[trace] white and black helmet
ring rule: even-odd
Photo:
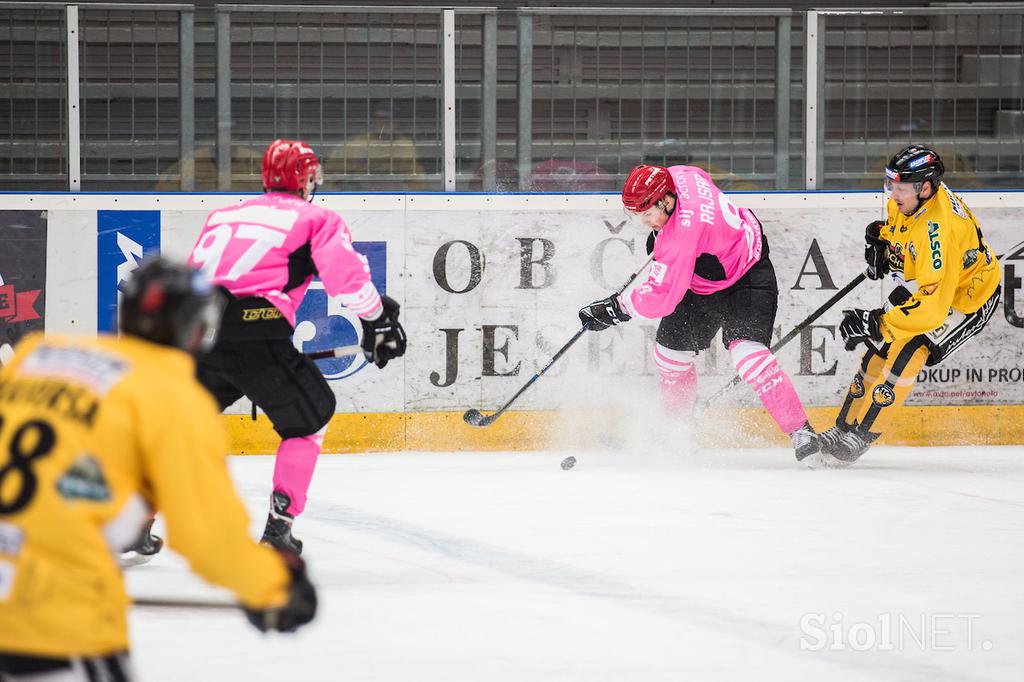
[[[898,183],[917,183],[929,180],[936,186],[944,171],[944,166],[938,154],[932,149],[918,145],[911,145],[894,155],[885,168],[887,180]]]

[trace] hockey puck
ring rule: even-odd
[[[563,459],[560,466],[564,470],[568,470],[574,467],[576,463],[576,460],[574,456],[570,456],[564,459]]]

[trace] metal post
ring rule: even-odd
[[[481,132],[480,159],[482,170],[482,190],[492,192],[497,190],[496,173],[496,124],[497,102],[497,15],[493,13],[483,15],[481,93]]]
[[[518,180],[520,191],[529,190],[529,181],[532,165],[532,75],[533,53],[533,15],[525,12],[518,15],[518,82],[517,87],[518,109],[517,144]]]
[[[194,11],[182,9],[179,13],[179,105],[180,109],[179,140],[179,156],[180,190],[185,191],[195,191],[195,134],[194,103],[195,99],[194,82]]]
[[[805,185],[808,190],[816,189],[818,182],[817,154],[818,143],[818,83],[819,69],[818,61],[819,15],[818,11],[810,10],[806,14],[805,84]]]
[[[455,12],[452,8],[442,9],[443,45],[443,98],[444,102],[443,117],[444,191],[451,192],[456,190],[456,149],[455,116]]]
[[[817,183],[818,188],[824,188],[826,171],[825,160],[826,139],[825,118],[825,111],[827,106],[825,80],[826,74],[825,70],[826,24],[826,13],[818,12],[817,51],[816,58],[817,64],[816,115],[817,146],[816,151],[817,155],[815,163]]]
[[[775,96],[775,147],[776,177],[775,190],[788,189],[790,156],[789,149],[790,136],[791,68],[791,40],[792,18],[787,15],[778,17],[776,24],[776,73]]]
[[[69,191],[76,192],[81,191],[81,150],[80,127],[80,90],[79,57],[79,7],[74,5],[67,5],[66,10],[67,83],[67,139]]]
[[[225,10],[219,9],[216,16],[216,84],[217,120],[217,140],[216,144],[217,160],[217,188],[221,191],[231,190],[232,178],[231,115],[231,29],[230,14]]]

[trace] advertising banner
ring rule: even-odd
[[[0,276],[0,344],[3,356],[10,354],[10,347],[28,332],[44,329],[45,311],[45,302],[47,226],[47,212],[38,210],[0,210]]]
[[[99,210],[97,214],[97,320],[97,332],[110,332],[116,329],[121,285],[147,253],[160,251],[160,240],[161,212],[153,210],[137,211],[111,210]]]
[[[409,342],[406,358],[380,371],[358,358],[326,361],[322,368],[338,396],[338,412],[462,411],[470,407],[492,409],[502,404],[579,329],[578,308],[613,292],[644,259],[647,233],[626,221],[616,195],[324,195],[316,201],[341,214],[370,264],[375,285],[400,302]],[[753,209],[762,222],[780,290],[774,338],[780,338],[863,270],[863,226],[880,215],[880,193],[731,194],[734,203]],[[978,218],[987,242],[998,255],[1004,279],[1001,306],[984,332],[943,363],[920,373],[910,405],[1024,405],[1024,233],[1024,193],[976,193],[963,196]],[[244,199],[234,195],[120,196],[114,212],[108,196],[82,196],[73,203],[61,196],[31,203],[59,211],[63,225],[95,220],[98,249],[94,257],[88,248],[62,249],[60,271],[79,273],[92,269],[74,260],[88,257],[96,266],[97,329],[113,329],[118,284],[149,249],[184,259],[210,209]],[[622,326],[584,336],[517,405],[517,409],[657,409],[658,382],[651,353],[658,320],[635,319]],[[843,308],[879,308],[887,294],[877,282],[864,282],[777,354],[807,406],[837,406],[860,360],[860,352],[845,352],[837,334]],[[304,352],[354,343],[361,328],[358,322],[314,282],[300,311],[294,341]],[[718,340],[698,356],[700,392],[707,397],[735,375],[727,352]],[[742,383],[721,396],[722,406],[757,406],[754,394]],[[61,289],[49,295],[77,302],[82,296],[83,278],[58,279]],[[10,267],[42,273],[45,262],[32,266],[5,250],[2,275],[10,285]],[[37,233],[45,236],[45,218],[37,211],[7,211],[25,226],[34,215]],[[5,322],[25,323],[12,306],[8,293]],[[0,209],[24,207],[10,196],[0,198]],[[34,309],[42,314],[41,285]],[[18,283],[16,294],[32,291]]]

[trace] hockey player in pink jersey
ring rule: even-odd
[[[349,229],[338,214],[309,202],[322,178],[320,163],[312,149],[300,141],[276,140],[267,147],[261,167],[265,194],[210,213],[188,260],[229,296],[218,345],[198,363],[197,379],[217,398],[222,410],[246,395],[267,414],[282,440],[276,454],[270,510],[262,541],[277,548],[300,553],[303,544],[291,534],[292,521],[304,508],[307,492],[328,424],[335,411],[335,395],[313,361],[297,351],[291,341],[297,309],[314,275],[319,276],[328,295],[336,297],[361,319],[363,330],[362,346],[367,359],[382,368],[405,351],[405,332],[398,321],[399,303],[375,290],[366,259],[354,250]]]
[[[631,291],[594,302],[579,311],[580,321],[596,332],[638,316],[650,319],[661,318],[653,351],[666,413],[671,416],[690,417],[697,394],[696,353],[708,349],[719,329],[737,372],[749,384],[782,431],[791,436],[797,460],[813,465],[819,444],[792,383],[769,348],[777,309],[778,287],[767,244],[758,219],[747,209],[737,209],[715,185],[707,172],[697,167],[639,165],[629,174],[621,194],[624,208],[652,230],[654,259],[646,282]]]

